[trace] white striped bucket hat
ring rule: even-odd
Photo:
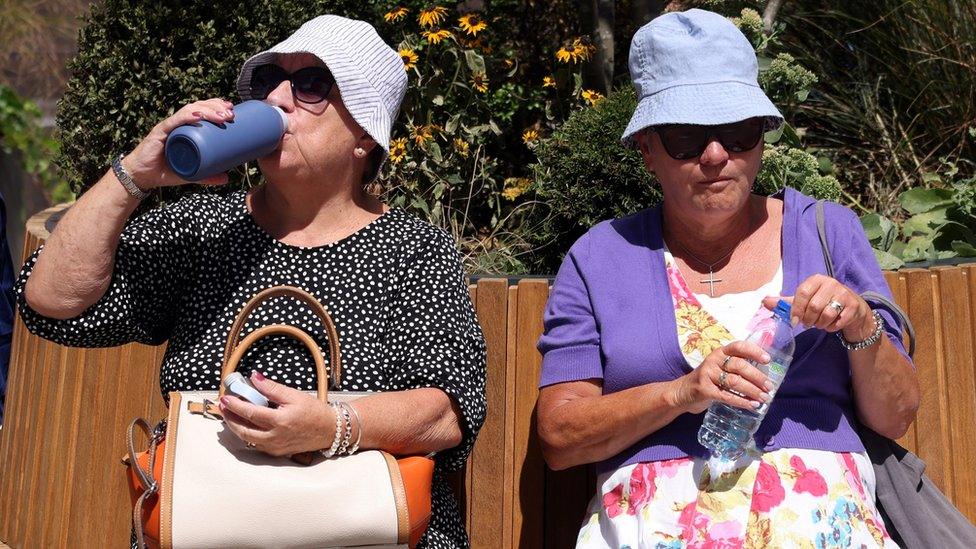
[[[343,103],[350,114],[363,130],[379,144],[385,152],[389,153],[391,131],[407,87],[408,80],[403,63],[398,53],[385,43],[369,23],[333,15],[322,15],[306,22],[291,36],[267,50],[252,56],[244,62],[237,80],[237,91],[244,100],[249,100],[249,85],[253,68],[274,61],[279,54],[308,53],[320,59],[334,75]]]

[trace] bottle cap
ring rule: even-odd
[[[780,299],[777,304],[773,312],[776,316],[789,323],[790,321],[790,317],[791,307],[790,303],[784,300]]]
[[[223,383],[225,388],[230,392],[258,406],[268,406],[269,402],[264,396],[251,386],[239,372],[233,372],[224,378]]]

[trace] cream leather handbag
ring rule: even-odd
[[[433,461],[427,457],[396,458],[385,452],[372,450],[341,457],[326,458],[314,453],[280,459],[249,448],[224,426],[215,402],[224,391],[170,393],[169,418],[152,429],[142,417],[133,421],[128,436],[127,476],[134,502],[133,519],[138,544],[165,548],[262,547],[330,548],[335,547],[414,547],[429,522]],[[293,326],[273,325],[257,329],[237,344],[246,317],[264,300],[276,296],[295,296],[316,311],[329,335],[332,382],[337,385],[342,371],[336,328],[324,307],[312,296],[297,288],[281,286],[263,291],[251,299],[236,318],[226,345],[221,379],[234,371],[249,348],[265,336],[284,335],[302,341],[314,358],[318,382],[316,396],[320,401],[353,399],[360,395],[349,393],[329,393],[324,359],[312,337]],[[149,449],[137,455],[133,435],[138,427],[149,437]]]

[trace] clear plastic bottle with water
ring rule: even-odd
[[[713,458],[724,461],[734,461],[753,445],[753,435],[758,429],[776,392],[784,378],[792,360],[795,346],[790,319],[790,304],[781,299],[773,312],[773,316],[761,322],[746,340],[758,345],[771,356],[771,360],[767,365],[749,362],[766,374],[774,386],[769,393],[770,399],[757,410],[749,410],[732,406],[716,401],[710,405],[698,434],[698,440],[702,445],[710,450]]]

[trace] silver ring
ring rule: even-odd
[[[245,442],[245,444],[246,448],[251,449],[255,449],[256,447],[256,445],[254,443],[250,442]]]
[[[838,301],[834,299],[832,299],[828,304],[827,306],[833,308],[839,315],[844,309],[844,305],[842,304]]]
[[[718,382],[719,387],[723,390],[727,390],[727,386],[726,383],[728,375],[728,372],[727,372],[723,370],[720,375]]]
[[[720,366],[720,369],[724,372],[722,373],[727,372],[727,371],[726,367],[733,357],[731,356],[726,356],[726,357],[723,361]]]

